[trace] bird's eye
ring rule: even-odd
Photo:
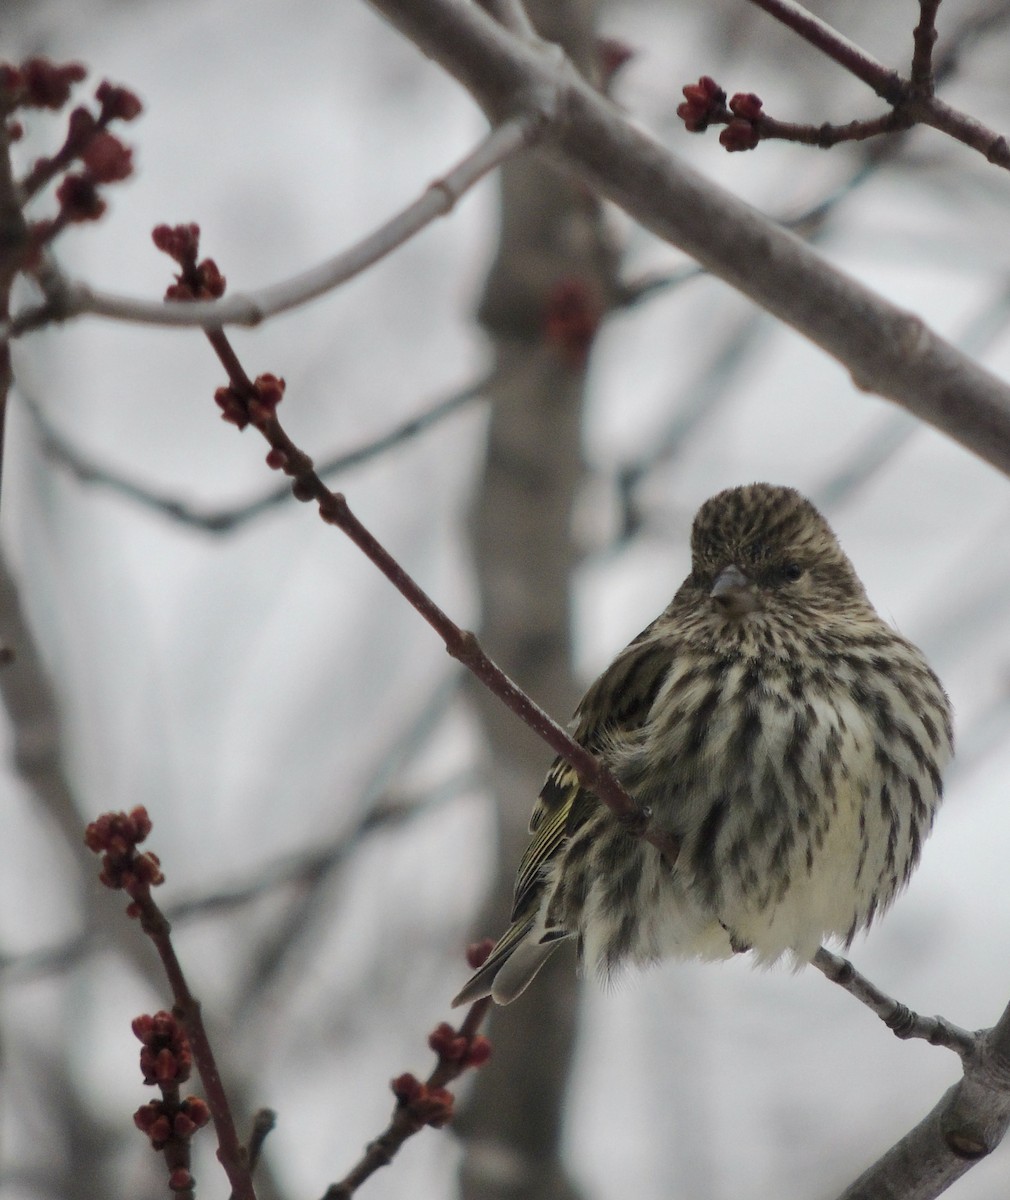
[[[800,579],[804,573],[803,567],[797,563],[789,563],[782,569],[782,577],[789,582],[794,582]]]

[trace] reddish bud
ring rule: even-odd
[[[193,1190],[194,1184],[194,1180],[189,1170],[184,1167],[178,1167],[170,1172],[168,1184],[170,1190],[177,1192],[189,1191]]]
[[[197,268],[200,277],[199,284],[199,298],[204,299],[216,299],[221,297],[226,289],[226,277],[221,273],[214,260],[209,258],[202,261]]]
[[[762,115],[762,101],[755,93],[737,93],[729,100],[729,109],[737,116],[748,121],[757,121]]]
[[[88,825],[85,834],[85,844],[95,853],[105,852],[123,854],[129,851],[137,844],[144,841],[152,829],[152,823],[146,809],[142,806],[137,806],[128,814],[124,812],[107,812]]]
[[[463,1061],[465,1066],[476,1068],[485,1064],[490,1058],[492,1054],[492,1045],[489,1039],[482,1035],[475,1035],[470,1041]]]
[[[120,86],[115,86],[104,80],[96,90],[95,95],[101,106],[101,116],[104,123],[116,119],[132,122],[142,111],[142,104],[138,97],[130,90]]]
[[[6,135],[9,142],[13,143],[21,140],[24,134],[24,127],[19,121],[11,120],[6,124]]]
[[[81,156],[84,163],[93,179],[98,183],[108,183],[120,181],[129,177],[132,172],[132,151],[113,135],[105,131],[99,131],[90,139]]]
[[[162,1114],[163,1102],[153,1100],[137,1109],[133,1117],[134,1122],[138,1129],[146,1133]]]
[[[83,65],[78,63],[59,65],[41,57],[30,59],[23,63],[20,70],[23,92],[23,103],[28,106],[58,110],[67,102],[73,84],[83,80],[87,73]]]
[[[147,852],[135,857],[133,861],[134,875],[136,884],[146,889],[164,883],[164,875],[160,868],[160,858],[152,852]]]
[[[719,140],[728,152],[733,152],[751,150],[755,148],[759,141],[760,137],[757,126],[747,120],[735,118],[720,133]]]
[[[156,226],[152,233],[152,239],[158,249],[172,258],[182,266],[195,263],[199,249],[200,227],[194,223],[183,225],[170,226],[166,224]]]
[[[686,100],[677,109],[677,115],[684,121],[686,129],[690,132],[702,132],[708,127],[709,123],[723,112],[726,100],[726,94],[710,76],[702,76],[696,84],[686,85],[682,90]]]
[[[85,174],[68,174],[57,189],[56,196],[60,206],[60,213],[64,220],[75,223],[98,219],[104,213],[106,205],[98,193],[95,181]]]
[[[147,1043],[153,1035],[154,1027],[154,1018],[148,1014],[142,1014],[135,1018],[131,1024],[131,1028],[135,1036],[143,1043]]]
[[[266,463],[271,469],[278,470],[284,470],[288,462],[287,454],[283,450],[276,448],[271,448],[266,455]]]
[[[403,1105],[412,1103],[424,1090],[423,1084],[410,1072],[400,1075],[391,1081],[391,1088],[399,1103]]]
[[[172,1125],[165,1111],[164,1102],[159,1100],[150,1102],[134,1112],[134,1122],[137,1128],[148,1136],[154,1149],[161,1149],[172,1136]]]
[[[141,1041],[140,1064],[145,1083],[162,1086],[173,1085],[189,1078],[192,1065],[192,1056],[186,1032],[182,1024],[172,1013],[162,1011],[152,1016],[144,1014],[136,1018],[132,1024],[133,1033]]]
[[[486,961],[494,947],[495,943],[493,939],[487,938],[468,946],[466,953],[467,962],[471,969],[476,970]]]
[[[207,1125],[211,1119],[209,1107],[203,1099],[191,1096],[182,1101],[182,1109],[193,1123],[196,1128],[201,1128]]]
[[[180,1111],[174,1117],[172,1123],[173,1134],[176,1138],[183,1139],[191,1137],[193,1133],[197,1131],[198,1127],[191,1119],[187,1113]]]
[[[547,340],[559,349],[573,367],[580,367],[584,364],[603,315],[603,305],[597,289],[583,278],[560,279],[553,287],[548,297],[544,320],[544,332]]]
[[[429,1036],[428,1042],[431,1049],[440,1054],[444,1046],[456,1036],[456,1030],[449,1024],[443,1021],[435,1028]]]
[[[436,1128],[441,1128],[453,1118],[454,1096],[444,1088],[427,1088],[422,1085],[422,1093],[410,1105],[411,1111],[418,1121]]]
[[[276,408],[283,398],[286,386],[285,380],[269,373],[265,373],[257,377],[254,384],[257,395],[257,401],[262,405],[272,410]]]
[[[292,484],[292,494],[295,499],[301,502],[308,502],[314,499],[315,495],[313,485],[310,480],[302,479],[297,479]]]
[[[596,53],[602,82],[604,89],[610,84],[615,76],[635,55],[636,51],[625,42],[618,39],[605,37],[596,39]]]
[[[222,419],[235,425],[241,430],[249,424],[249,418],[246,401],[231,385],[217,388],[214,396],[215,402],[222,410]]]
[[[98,127],[94,116],[86,107],[78,106],[71,112],[68,123],[67,145],[74,147],[83,147],[87,141],[95,132]]]

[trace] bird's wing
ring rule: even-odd
[[[577,708],[573,722],[573,738],[592,752],[605,754],[607,745],[643,725],[670,666],[672,647],[655,633],[661,617],[628,645],[589,689]],[[575,769],[560,756],[553,762],[532,814],[529,831],[534,835],[522,858],[517,872],[512,920],[518,920],[538,892],[545,867],[599,805],[596,795],[582,786]]]

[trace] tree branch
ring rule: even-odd
[[[438,218],[449,214],[467,190],[534,139],[541,122],[541,114],[530,110],[494,128],[475,149],[445,175],[433,181],[417,200],[356,244],[306,272],[256,292],[232,294],[227,300],[198,302],[185,305],[157,302],[93,290],[83,283],[66,279],[51,262],[38,279],[47,295],[44,303],[24,311],[11,320],[0,323],[0,346],[27,331],[54,322],[91,313],[127,322],[175,327],[190,326],[213,328],[228,325],[257,325],[265,319],[300,306],[336,288],[385,257]]]
[[[752,4],[769,13],[868,85],[894,108],[890,120],[856,121],[847,126],[793,125],[763,116],[756,124],[756,137],[745,145],[733,144],[734,149],[752,148],[759,137],[781,138],[825,147],[859,136],[866,137],[907,128],[915,124],[925,124],[982,153],[991,164],[1010,170],[1010,144],[1005,137],[975,118],[934,97],[933,49],[937,36],[935,21],[941,0],[920,0],[920,20],[913,32],[913,54],[909,79],[886,67],[825,22],[809,13],[794,0],[749,0]]]
[[[541,146],[650,230],[684,250],[712,272],[799,331],[846,366],[857,386],[902,405],[1003,471],[1010,474],[1010,387],[931,331],[917,316],[892,304],[823,260],[817,253],[725,191],[704,180],[629,121],[561,59],[518,40],[476,8],[451,0],[368,0],[380,12],[471,91],[493,119],[535,102],[544,110],[546,94],[558,116],[545,133]]]
[[[885,993],[858,971],[849,960],[822,947],[810,962],[830,980],[840,986],[875,1013],[894,1034],[902,1040],[919,1039],[951,1049],[968,1064],[978,1056],[980,1035],[964,1030],[941,1017],[930,1018],[921,1016]]]
[[[1010,1125],[1010,1005],[995,1027],[978,1035],[978,1053],[965,1064],[964,1078],[947,1091],[926,1117],[890,1149],[840,1196],[842,1200],[933,1200],[1000,1144]]]
[[[905,82],[898,73],[877,60],[826,22],[811,13],[793,0],[749,0],[752,4],[766,12],[785,25],[869,86],[880,96],[892,104],[900,102],[905,96]]]
[[[69,441],[50,420],[35,397],[20,384],[18,390],[38,431],[44,453],[62,466],[82,484],[104,488],[169,519],[214,534],[230,533],[274,508],[292,501],[291,487],[283,483],[239,504],[216,508],[194,504],[170,492],[157,490],[144,481],[124,474],[118,468],[97,463]],[[404,443],[486,395],[496,377],[488,375],[438,400],[372,440],[352,449],[325,458],[316,469],[322,478],[328,479],[367,462]]]

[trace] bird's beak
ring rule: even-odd
[[[740,617],[759,608],[759,602],[756,590],[748,577],[735,565],[731,564],[723,569],[716,578],[709,594],[723,612],[730,616]]]

